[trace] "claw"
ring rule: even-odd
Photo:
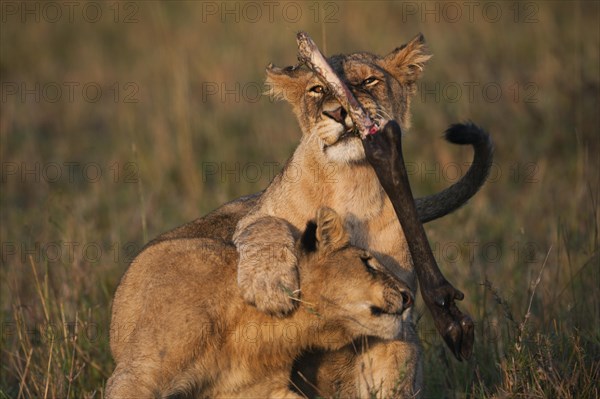
[[[425,301],[432,314],[436,328],[440,333],[448,347],[457,360],[461,361],[470,358],[473,349],[474,339],[474,324],[471,318],[467,315],[461,312],[456,305],[455,301],[464,298],[464,293],[454,289],[448,282],[440,287],[433,289],[427,289],[427,287],[423,287],[424,298],[432,298]],[[446,295],[441,294],[439,290],[447,292]],[[426,295],[428,291],[431,295],[430,296]],[[436,291],[433,295],[430,291]]]
[[[459,328],[458,323],[452,323],[448,328],[447,332],[443,336],[446,343],[451,350],[455,357],[460,361],[462,360],[461,356],[461,352],[462,330]]]
[[[454,298],[454,299],[459,300],[463,300],[464,298],[464,293],[460,292],[462,291],[456,290],[456,292]]]

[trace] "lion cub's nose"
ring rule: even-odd
[[[402,298],[403,305],[402,306],[402,312],[403,312],[413,306],[414,302],[414,298],[412,293],[408,290],[402,290],[401,289],[400,294]]]
[[[323,111],[323,114],[328,117],[345,126],[345,119],[347,115],[347,111],[342,107],[341,106],[336,109],[331,111]]]

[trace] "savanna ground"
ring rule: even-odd
[[[204,214],[230,199],[262,189],[290,155],[301,135],[289,108],[261,95],[266,64],[290,65],[296,61],[295,31],[307,30],[327,53],[367,50],[383,55],[423,31],[434,56],[427,66],[413,105],[413,127],[404,141],[414,190],[420,196],[450,185],[467,169],[472,150],[450,146],[440,138],[448,123],[470,119],[490,130],[496,146],[494,170],[483,190],[462,209],[425,227],[444,274],[467,295],[461,306],[476,320],[476,344],[473,359],[460,363],[454,360],[434,329],[422,303],[419,307],[419,328],[426,350],[426,397],[482,397],[593,398],[600,394],[600,259],[599,246],[600,64],[599,2],[457,2],[247,3],[70,2],[3,2],[0,43],[1,117],[1,335],[0,398],[102,398],[104,384],[113,367],[108,345],[111,299],[130,258],[145,242],[164,231]]]

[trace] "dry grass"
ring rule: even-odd
[[[413,169],[411,180],[416,192],[424,195],[452,183],[471,155],[470,150],[452,148],[439,138],[447,124],[469,118],[490,130],[496,143],[495,174],[483,190],[463,209],[426,227],[436,255],[448,278],[467,294],[462,307],[477,320],[476,349],[472,360],[460,364],[452,360],[425,313],[418,324],[426,347],[427,397],[522,397],[593,398],[599,396],[600,365],[599,138],[600,61],[599,6],[597,2],[484,3],[474,11],[472,23],[465,8],[459,21],[442,2],[321,3],[318,16],[312,3],[290,3],[303,13],[298,23],[291,23],[293,9],[281,2],[270,23],[266,7],[259,19],[239,2],[239,23],[231,14],[222,18],[200,3],[78,3],[72,22],[65,7],[59,22],[49,22],[56,14],[40,2],[28,2],[34,14],[12,14],[21,3],[2,2],[0,77],[2,88],[0,127],[2,174],[0,225],[2,248],[0,294],[2,316],[0,398],[100,398],[113,365],[107,345],[111,298],[129,259],[150,237],[209,211],[229,199],[263,188],[293,150],[300,133],[288,107],[258,97],[266,63],[290,64],[295,61],[294,32],[307,29],[328,53],[366,49],[382,55],[423,31],[434,54],[413,105],[413,131],[406,137],[406,150]],[[100,6],[103,15],[96,24],[84,20],[83,8],[93,17],[94,5]],[[502,16],[492,23],[494,7],[501,9]],[[438,14],[421,14],[427,6]],[[97,86],[103,94],[93,103]]]

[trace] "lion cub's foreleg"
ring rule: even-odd
[[[361,353],[357,354],[354,365],[355,369],[351,379],[346,382],[345,389],[352,388],[356,391],[351,394],[359,393],[358,397],[387,398],[417,398],[422,396],[423,379],[422,374],[422,350],[418,341],[409,342],[401,341],[385,341],[375,338],[369,338],[361,348]]]
[[[244,389],[233,392],[217,392],[214,396],[218,398],[237,399],[260,398],[294,399],[305,399],[305,396],[301,395],[290,390],[288,386],[289,382],[289,370],[282,371],[276,371],[257,383]]]
[[[299,282],[297,265],[298,261],[295,251],[295,241],[290,224],[280,218],[265,216],[258,219],[246,227],[235,236],[234,241],[240,256],[238,266],[238,283],[245,301],[255,305],[259,310],[269,314],[278,315],[287,314],[295,308],[299,291]]]
[[[107,382],[105,396],[111,399],[151,399],[157,396],[156,388],[157,388],[152,371],[147,368],[142,367],[130,366],[117,365],[112,375]]]
[[[422,397],[423,383],[423,369],[422,349],[413,325],[406,325],[406,334],[398,340],[387,341],[372,337],[364,337],[338,350],[332,351],[317,350],[305,353],[295,362],[292,372],[292,385],[308,398],[343,398],[412,399]]]

